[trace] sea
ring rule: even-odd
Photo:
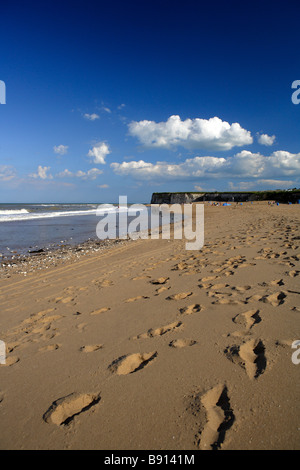
[[[131,209],[135,207],[131,205],[121,207],[117,204],[77,203],[78,204],[60,203],[20,204],[0,204],[0,254],[3,258],[13,254],[24,255],[41,250],[54,249],[64,245],[75,245],[91,240],[100,240],[96,230],[99,222],[110,216],[110,221],[115,221],[114,228],[111,224],[101,239],[110,238],[116,238],[114,234],[120,237],[133,230],[134,222],[138,214],[142,223],[136,228],[150,226],[151,208],[143,204],[140,212]],[[127,216],[127,226],[119,223],[120,218],[125,212]],[[156,224],[161,225],[161,216]],[[152,222],[152,229],[156,225]],[[124,229],[120,229],[121,224]]]

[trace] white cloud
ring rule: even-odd
[[[68,150],[68,146],[64,145],[60,145],[58,146],[54,146],[53,148],[55,153],[61,155],[62,155],[66,154]]]
[[[240,146],[252,144],[253,140],[250,132],[242,128],[239,123],[230,124],[217,117],[210,118],[209,120],[196,118],[197,119],[187,119],[183,122],[178,115],[171,115],[166,122],[157,122],[145,120],[139,122],[134,121],[129,124],[129,132],[131,136],[138,138],[141,143],[147,147],[162,148],[170,149],[176,146],[181,146],[191,149],[201,149],[229,150],[235,146]]]
[[[100,188],[102,189],[106,189],[110,187],[109,186],[108,184],[103,184],[101,185],[96,186]]]
[[[92,168],[86,172],[80,171],[77,172],[76,175],[77,176],[81,178],[87,180],[85,179],[95,180],[97,177],[98,176],[103,173],[103,171],[96,168]]]
[[[102,110],[110,114],[111,114],[112,110],[111,112],[110,108],[106,107],[102,107]]]
[[[66,169],[61,172],[57,174],[57,176],[62,178],[65,177],[73,177],[76,175],[67,169]]]
[[[0,165],[0,180],[3,181],[9,181],[14,178],[15,178],[16,174],[15,170],[12,166],[4,165]]]
[[[259,135],[258,133],[258,142],[263,145],[267,146],[271,146],[275,142],[276,136],[274,135],[270,136],[267,134],[263,134]]]
[[[173,164],[165,162],[158,162],[154,164],[145,162],[143,160],[119,163],[112,163],[111,166],[114,172],[120,175],[130,175],[137,179],[148,180],[157,178],[160,179],[185,179],[201,177],[208,173],[213,172],[226,164],[226,159],[222,158],[211,157],[195,157],[194,158],[185,160],[185,162],[178,164]]]
[[[139,180],[188,180],[212,178],[247,178],[265,180],[274,180],[281,179],[285,177],[300,177],[300,153],[294,154],[284,151],[278,151],[274,152],[269,156],[265,156],[258,153],[254,153],[244,150],[231,157],[225,158],[209,156],[190,158],[181,163],[158,162],[154,163],[146,162],[142,160],[117,163],[112,163],[111,166],[114,172],[119,175],[127,175]]]
[[[96,168],[92,168],[85,172],[85,171],[80,170],[76,172],[72,172],[67,169],[57,174],[57,176],[61,178],[68,177],[75,177],[80,178],[85,180],[89,179],[90,180],[95,180],[99,175],[103,173],[103,171]]]
[[[43,167],[39,165],[38,168],[37,173],[30,174],[29,176],[33,178],[39,178],[44,180],[47,179],[51,179],[54,177],[50,174],[48,174],[50,167],[45,166]]]
[[[104,142],[99,142],[90,150],[89,151],[87,156],[91,158],[94,163],[99,164],[106,164],[105,159],[107,155],[111,153],[109,149],[109,146]]]
[[[84,118],[88,120],[93,121],[97,119],[99,119],[99,115],[95,113],[90,114],[86,113],[84,114]]]

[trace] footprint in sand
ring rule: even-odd
[[[190,305],[179,309],[180,314],[188,315],[199,312],[204,309],[203,308],[200,304],[192,304]]]
[[[257,339],[251,339],[240,346],[234,345],[225,349],[224,353],[228,359],[244,368],[247,374],[250,379],[257,379],[260,375],[264,373],[266,366],[265,348],[261,340]]]
[[[248,301],[239,300],[233,297],[232,298],[232,294],[216,293],[217,294],[209,293],[208,292],[208,296],[216,299],[217,300],[212,301],[212,304],[232,305],[240,305],[248,303],[246,302]]]
[[[19,362],[20,361],[19,357],[15,356],[11,356],[9,354],[6,358],[5,363],[2,365],[7,366],[11,366]]]
[[[97,351],[103,348],[103,345],[101,344],[98,344],[94,345],[90,345],[82,346],[80,349],[81,352],[88,353]]]
[[[270,285],[277,285],[281,286],[285,284],[284,283],[283,279],[276,279],[278,280],[274,280],[270,282]]]
[[[289,272],[288,271],[288,275],[291,277],[295,277],[299,275],[300,271],[298,270],[293,270]]]
[[[210,288],[212,289],[210,290],[217,290],[229,287],[229,284],[223,283],[218,283],[216,284],[212,284]]]
[[[69,303],[74,301],[76,299],[72,296],[68,296],[70,297],[59,297],[53,300],[57,303],[69,304]]]
[[[148,275],[139,275],[141,276],[137,276],[131,279],[134,281],[139,280],[149,279],[152,277]]]
[[[290,308],[292,309],[290,310],[300,312],[300,307],[296,306]]]
[[[136,296],[138,297],[133,297],[125,300],[124,302],[128,303],[129,302],[133,302],[139,300],[145,299],[149,299],[149,297],[147,296]]]
[[[194,293],[192,292],[184,292],[182,293],[174,294],[170,296],[167,297],[166,300],[182,300],[192,295]]]
[[[177,321],[161,327],[154,329],[150,329],[145,333],[133,337],[134,340],[139,339],[153,338],[153,337],[157,336],[161,336],[171,331],[177,330],[179,328],[183,326],[182,322],[178,321]]]
[[[62,318],[62,316],[60,315],[54,315],[50,316],[44,317],[39,320],[40,323],[50,323],[54,321],[56,321]]]
[[[43,416],[43,420],[47,423],[51,423],[60,426],[65,426],[69,424],[73,421],[76,416],[90,409],[94,406],[99,403],[101,398],[99,394],[92,393],[86,394],[72,393],[72,394],[54,401],[50,407]]]
[[[115,374],[120,375],[127,375],[138,371],[142,369],[148,365],[152,361],[157,357],[157,352],[151,352],[149,353],[137,353],[123,356],[117,359],[108,367],[109,371]]]
[[[170,289],[172,287],[168,286],[162,286],[156,289],[156,294],[154,295],[158,295],[163,292]]]
[[[183,270],[188,268],[188,264],[184,262],[181,262],[177,264],[172,268],[172,271],[177,270]]]
[[[286,294],[283,292],[277,292],[275,293],[270,295],[264,296],[259,300],[263,301],[265,303],[269,303],[273,306],[275,307],[281,305],[283,302],[284,304],[284,299],[286,298]]]
[[[60,345],[56,344],[51,344],[39,349],[39,352],[44,352],[53,351],[59,349]]]
[[[218,450],[222,445],[226,437],[226,433],[233,423],[235,419],[233,412],[231,408],[226,385],[222,384],[219,384],[204,394],[201,398],[201,403],[205,409],[206,415],[206,422],[200,434],[200,439],[199,446],[200,450]]]
[[[234,323],[240,324],[245,327],[248,331],[249,330],[253,327],[253,325],[258,323],[262,320],[261,319],[259,315],[259,310],[255,309],[254,309],[238,314],[232,319]]]
[[[76,327],[79,331],[81,333],[85,330],[88,324],[86,323],[82,323],[76,326]]]
[[[90,315],[97,315],[108,311],[111,310],[109,307],[104,307],[97,309],[91,312]]]
[[[108,279],[100,279],[102,280],[98,280],[92,281],[93,284],[100,288],[102,288],[109,287],[113,285],[113,281],[112,281]]]
[[[234,271],[228,270],[230,271],[225,271],[224,274],[226,277],[231,276],[235,274]]]
[[[170,347],[174,348],[178,348],[180,349],[184,347],[196,345],[197,341],[188,339],[187,338],[183,338],[181,339],[176,339],[170,342],[169,345]]]
[[[201,282],[206,282],[214,280],[219,278],[219,276],[208,276],[206,277],[205,277],[201,279],[198,280]]]
[[[169,279],[169,277],[160,277],[160,278],[149,281],[152,284],[157,285],[166,284],[166,283]]]
[[[236,286],[232,287],[232,290],[235,290],[239,292],[244,292],[251,289],[251,286],[247,285],[243,286]]]
[[[28,318],[23,321],[22,324],[28,324],[33,323],[37,321],[42,317],[43,317],[49,313],[53,312],[56,309],[52,308],[48,308],[50,309],[43,310],[35,314],[33,314]]]

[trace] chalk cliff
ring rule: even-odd
[[[180,192],[176,193],[174,192],[152,193],[151,204],[180,204],[205,201],[236,202],[256,201],[263,200],[273,200],[285,203],[291,202],[292,203],[298,203],[300,199],[300,190],[294,190],[288,191],[269,191],[247,192],[209,192],[205,193],[195,192],[196,193],[188,192]]]

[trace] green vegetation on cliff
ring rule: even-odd
[[[153,193],[152,196],[151,203],[155,204],[166,203],[176,203],[208,201],[232,201],[236,202],[245,201],[274,201],[284,203],[298,203],[300,199],[300,189],[294,188],[287,190],[275,190],[253,191],[229,191],[223,192],[219,191],[209,192],[159,192]]]

